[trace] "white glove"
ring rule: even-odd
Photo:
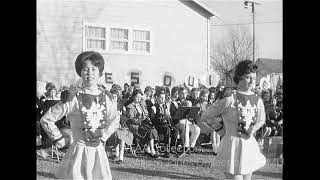
[[[42,139],[41,135],[37,136],[36,137],[36,145],[39,146],[42,144],[41,139]]]
[[[62,138],[62,139],[57,142],[56,141],[56,146],[59,148],[61,148],[65,146],[66,146],[66,142],[65,138]]]

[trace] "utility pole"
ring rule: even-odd
[[[250,2],[253,16],[252,20],[253,18],[253,63],[255,60],[255,5],[260,5],[262,4],[252,1],[245,0],[244,3],[244,7],[247,8],[248,8],[248,5]]]

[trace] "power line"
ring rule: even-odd
[[[253,23],[238,23],[236,24],[227,24],[213,25],[210,26],[222,26],[237,25],[249,25]],[[260,24],[275,23],[282,23],[282,19],[281,21],[276,21],[262,22],[255,22],[255,24]]]

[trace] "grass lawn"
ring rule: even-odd
[[[141,179],[139,180],[148,179],[224,179],[224,174],[219,171],[215,165],[214,161],[215,157],[209,149],[204,149],[204,152],[193,154],[183,157],[178,158],[174,157],[167,158],[152,159],[140,156],[133,156],[129,153],[125,153],[124,163],[120,164],[116,164],[110,159],[109,162],[112,174],[114,180],[127,179]],[[253,173],[252,179],[272,179],[277,180],[282,179],[282,164],[276,161],[272,161],[268,160],[267,165]],[[58,164],[57,160],[53,159],[43,160],[39,158],[37,160],[37,179],[55,179],[54,174],[54,170],[57,168]]]

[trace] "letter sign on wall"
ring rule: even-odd
[[[209,86],[212,86],[213,82],[212,84],[212,75],[209,75]]]
[[[171,85],[172,77],[168,75],[165,75],[164,77],[163,84],[164,82],[164,86],[170,87]]]
[[[107,73],[106,71],[105,76],[105,83],[108,84],[113,84],[112,79],[112,73]]]
[[[130,77],[131,81],[131,86],[133,86],[137,84],[139,85],[139,73],[137,72],[131,72],[131,79]]]
[[[188,81],[188,86],[194,87],[194,77],[189,76]],[[192,79],[191,80],[191,78],[192,78]]]
[[[203,77],[201,81],[201,83],[202,83],[207,87],[215,87],[217,86],[220,79],[219,75],[215,72],[209,72],[211,73],[206,72],[208,73],[204,73],[202,77]]]

